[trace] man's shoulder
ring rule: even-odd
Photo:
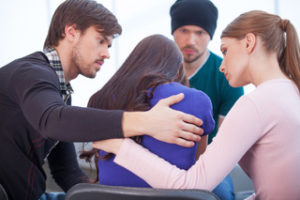
[[[43,52],[38,51],[20,58],[14,60],[2,67],[3,68],[8,68],[6,67],[13,68],[14,68],[25,65],[31,66],[33,67],[35,65],[46,65],[50,66],[47,58]]]
[[[18,59],[12,62],[11,65],[12,65],[18,68],[18,70],[24,71],[25,69],[28,70],[42,73],[45,72],[49,73],[50,70],[50,72],[55,74],[55,72],[53,68],[51,67],[47,58],[43,52],[34,52],[34,53]]]
[[[55,72],[53,68],[51,67],[47,58],[44,54],[43,52],[34,52],[34,53],[12,61],[1,68],[0,69],[2,76],[13,77],[17,77],[15,76],[21,77],[22,75],[22,77],[26,74],[31,74],[32,76],[36,75],[38,77],[48,76],[50,77],[55,76]]]
[[[29,63],[33,65],[45,65],[50,66],[49,62],[47,58],[43,52],[38,51],[23,57],[16,60],[14,61],[17,63],[23,64],[25,63]]]
[[[18,81],[20,80],[33,82],[35,81],[48,80],[52,82],[58,82],[57,76],[54,69],[50,66],[48,59],[46,57],[43,52],[36,52],[31,54],[13,61],[2,68],[1,69],[6,76],[11,77],[11,78],[7,80],[14,80]]]

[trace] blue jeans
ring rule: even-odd
[[[40,200],[64,200],[65,198],[65,193],[63,192],[47,192],[43,194],[39,199]]]
[[[224,179],[212,192],[220,198],[220,200],[234,200],[235,198],[234,190],[233,186],[233,182],[230,176],[231,175],[227,175]]]

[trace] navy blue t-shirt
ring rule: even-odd
[[[152,107],[161,99],[181,93],[185,95],[184,99],[180,102],[171,106],[171,108],[193,115],[203,120],[203,126],[204,134],[209,134],[214,128],[214,122],[212,112],[212,105],[208,96],[201,91],[181,85],[181,84],[173,82],[164,84],[158,86],[153,93],[153,97],[150,102]],[[147,135],[142,136],[142,141],[141,145],[143,146],[164,159],[182,169],[189,169],[196,161],[197,144],[190,148],[180,146],[159,141],[152,137]],[[98,163],[99,171],[99,184],[118,186],[145,187],[152,187],[143,180],[131,172],[113,162],[114,157],[107,160],[103,160],[99,159]],[[107,154],[103,151],[99,151],[100,157]]]

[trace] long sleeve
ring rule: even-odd
[[[45,191],[46,176],[42,166],[49,153],[48,159],[52,174],[57,183],[65,190],[69,188],[73,185],[80,182],[85,182],[86,177],[79,168],[77,163],[73,145],[69,142],[76,142],[95,141],[110,138],[123,137],[121,124],[123,111],[107,111],[87,108],[75,107],[66,105],[62,98],[63,96],[58,76],[50,65],[43,52],[36,52],[32,54],[16,60],[8,64],[0,69],[0,123],[1,147],[6,150],[0,153],[0,160],[6,163],[0,165],[0,182],[5,188],[11,199],[38,199]],[[56,141],[60,141],[60,144],[53,148]]]
[[[121,123],[122,116],[123,112],[121,111],[103,110],[70,106],[65,105],[61,96],[57,76],[51,68],[46,65],[38,65],[28,64],[18,68],[11,78],[10,82],[12,99],[16,99],[16,104],[18,104],[27,121],[31,124],[31,126],[46,138],[63,141],[82,142],[93,141],[111,138],[123,137]]]
[[[212,190],[234,167],[247,151],[256,141],[261,136],[262,130],[257,109],[251,100],[246,97],[242,97],[236,104],[234,108],[229,113],[225,119],[221,128],[218,134],[210,146],[209,145],[206,151],[194,165],[189,170],[181,170],[155,155],[132,141],[128,139],[125,139],[114,161],[118,164],[126,168],[145,180],[149,184],[153,187],[158,188],[194,188]]]

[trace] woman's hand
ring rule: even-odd
[[[121,146],[124,139],[106,139],[108,140],[97,141],[92,143],[92,147],[94,148],[103,150],[107,152],[117,154],[118,150],[119,152],[120,146]]]

